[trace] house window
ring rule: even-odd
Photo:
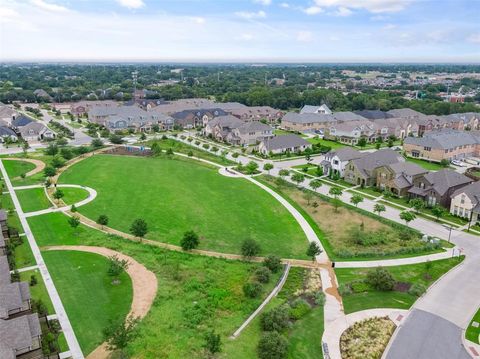
[[[339,162],[336,160],[335,160],[332,162],[336,165],[338,165]]]
[[[431,151],[431,147],[429,147],[425,146],[424,149],[426,151]]]
[[[454,210],[453,213],[454,215],[458,215],[458,206],[454,206]]]
[[[465,202],[465,195],[462,195],[461,198],[461,204],[464,204]]]

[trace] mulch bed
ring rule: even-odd
[[[411,283],[403,282],[397,282],[394,287],[394,290],[400,292],[408,292],[408,291],[412,285]]]

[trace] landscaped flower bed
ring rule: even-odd
[[[340,341],[340,346],[342,359],[376,359],[381,357],[396,327],[394,323],[387,317],[375,317],[358,322],[346,330],[342,335]]]

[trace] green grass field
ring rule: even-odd
[[[417,164],[425,169],[432,171],[437,171],[446,168],[443,166],[439,164],[441,163],[435,162],[430,162],[426,160],[409,157],[405,157],[406,161]]]
[[[475,322],[480,323],[480,308],[476,313],[472,319],[472,321],[470,322],[465,334],[466,338],[467,339],[475,343],[480,344],[480,327],[474,327],[471,325]]]
[[[319,144],[323,146],[326,146],[331,147],[332,151],[333,150],[340,148],[342,148],[348,146],[339,142],[324,139],[316,138],[308,138],[307,141],[313,144]]]
[[[11,179],[17,177],[22,176],[20,175],[25,174],[35,168],[35,165],[31,163],[22,161],[10,160],[5,160],[3,161],[2,161],[6,171]]]
[[[37,301],[41,301],[46,307],[49,315],[54,314],[55,312],[51,301],[44,283],[40,272],[38,269],[26,271],[20,273],[20,281],[30,282],[31,276],[34,275],[37,280],[37,284],[34,286],[29,286],[30,290],[31,298]]]
[[[80,188],[66,187],[62,188],[61,189],[64,194],[64,196],[62,199],[65,204],[70,205],[81,201],[87,198],[88,196],[88,191],[85,190]]]
[[[44,188],[32,188],[30,189],[24,189],[15,191],[23,211],[24,213],[32,212],[45,209],[52,207],[52,205],[45,193]]]
[[[112,278],[107,274],[108,264],[108,259],[96,254],[73,251],[44,251],[42,254],[49,269],[50,273],[64,305],[83,352],[86,355],[92,351],[103,342],[103,329],[108,325],[110,320],[126,317],[129,311],[133,295],[131,279],[125,272],[119,278],[121,283],[117,285],[112,284]]]
[[[23,243],[15,247],[14,253],[15,261],[17,268],[18,269],[35,265],[35,260],[27,239],[26,237],[22,237],[23,241]]]
[[[184,232],[190,230],[196,231],[201,237],[200,248],[231,253],[239,253],[242,241],[247,238],[251,238],[259,242],[262,248],[261,254],[273,253],[285,258],[292,257],[305,258],[306,238],[299,225],[286,209],[270,195],[258,187],[243,179],[228,178],[218,174],[217,169],[189,159],[147,158],[138,158],[104,155],[98,155],[85,160],[68,169],[60,178],[61,183],[79,184],[88,186],[97,190],[99,196],[92,202],[79,208],[79,212],[95,220],[100,214],[107,214],[110,219],[109,226],[127,232],[135,218],[144,218],[150,228],[146,238],[175,244],[179,244]]]
[[[412,295],[407,292],[393,291],[383,292],[368,288],[366,290],[358,293],[354,291],[352,294],[343,296],[343,303],[346,314],[367,309],[378,308],[391,308],[408,309],[416,301],[417,297]],[[416,283],[420,283],[428,287],[441,276],[460,263],[465,257],[439,260],[430,262],[431,268],[427,270],[427,266],[425,263],[409,265],[386,267],[397,282]],[[370,270],[374,270],[374,268],[336,268],[335,270],[339,285],[347,285],[353,282],[364,280]]]

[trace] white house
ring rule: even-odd
[[[480,219],[480,182],[474,182],[470,184],[457,190],[452,194],[451,199],[450,212],[451,214],[469,219],[472,218],[472,223],[477,223]]]
[[[323,170],[324,175],[337,174],[342,178],[344,177],[344,172],[347,165],[351,160],[360,158],[364,155],[362,153],[352,148],[348,147],[344,147],[334,151],[330,151],[326,154],[324,159],[321,163]]]

